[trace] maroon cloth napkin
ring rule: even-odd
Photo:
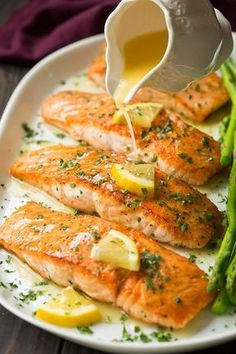
[[[7,23],[0,27],[0,61],[33,63],[50,53],[59,48],[83,38],[99,33],[103,32],[104,24],[107,17],[121,0],[29,0],[29,2],[14,14]],[[226,17],[230,20],[234,29],[236,29],[236,18],[235,14],[236,0],[212,0],[213,5],[224,13]]]
[[[83,38],[103,32],[105,20],[121,0],[31,0],[13,15],[6,24],[0,27],[0,60],[11,62],[21,62],[30,63],[38,61],[39,59],[59,48]]]

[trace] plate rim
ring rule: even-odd
[[[147,344],[138,342],[134,343],[119,343],[108,341],[104,341],[90,336],[86,336],[79,333],[67,335],[67,333],[63,333],[63,327],[54,326],[41,321],[25,313],[18,309],[13,305],[9,304],[0,292],[0,304],[10,312],[19,318],[41,329],[76,343],[92,348],[108,352],[122,352],[125,350],[135,353],[140,353],[145,350],[148,353],[162,353],[163,351],[166,353],[183,352],[201,349],[214,346],[231,340],[236,337],[236,327],[221,335],[217,334],[217,338],[214,332],[206,338],[200,340],[199,338],[193,339],[189,338],[186,342],[182,339],[175,341],[162,343],[158,342],[149,343]],[[10,119],[11,121],[11,113],[17,102],[18,97],[27,84],[31,79],[41,68],[46,66],[61,56],[68,55],[71,51],[78,50],[82,47],[96,44],[104,40],[104,34],[99,34],[94,36],[89,37],[68,45],[50,54],[41,60],[27,72],[25,76],[20,81],[14,90],[3,112],[0,123],[0,142],[5,130],[5,126]]]

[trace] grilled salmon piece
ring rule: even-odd
[[[13,252],[21,259],[42,276],[62,286],[72,285],[76,288],[81,290],[94,299],[105,302],[111,303],[120,307],[133,317],[147,322],[175,328],[182,328],[203,308],[212,301],[213,295],[207,294],[207,281],[204,276],[204,272],[188,260],[170,250],[161,247],[138,231],[92,216],[85,215],[76,217],[69,214],[52,211],[33,202],[29,202],[14,213],[0,228],[0,245],[9,251]],[[124,233],[135,241],[141,258],[141,269],[137,272],[127,271],[110,264],[94,260],[90,258],[91,247],[107,234],[112,228]]]
[[[202,122],[212,113],[222,106],[229,100],[229,96],[224,86],[221,78],[214,73],[213,73],[198,81],[185,90],[175,93],[165,93],[149,88],[144,88],[138,91],[134,99],[134,102],[161,102],[167,109],[178,113],[182,117],[194,121]]]
[[[183,182],[174,178],[170,178],[164,173],[157,169],[155,171],[155,177],[157,189],[155,200],[140,198],[120,188],[110,175],[110,169],[114,163],[122,163],[126,162],[126,156],[118,155],[109,151],[97,151],[80,147],[60,146],[47,147],[24,154],[11,168],[11,173],[14,177],[41,189],[57,199],[64,204],[71,207],[89,213],[96,211],[101,217],[139,230],[148,236],[158,241],[191,248],[199,248],[204,246],[213,238],[222,233],[222,219],[221,214],[216,207],[207,197]]]
[[[154,156],[157,156],[157,162],[160,169],[169,174],[173,174],[178,177],[191,184],[198,185],[205,183],[212,176],[221,169],[220,160],[220,148],[218,142],[206,134],[188,125],[181,120],[178,115],[172,112],[168,113],[164,108],[155,119],[151,128],[147,129],[138,127],[134,127],[136,141],[140,151],[140,157],[146,162],[152,161]],[[62,129],[68,133],[75,139],[82,139],[96,148],[101,149],[112,150],[116,152],[126,152],[132,149],[132,143],[127,125],[117,124],[113,123],[112,117],[116,109],[113,99],[105,94],[99,94],[87,93],[76,91],[62,91],[48,98],[43,104],[41,112],[44,121],[57,127]]]
[[[194,83],[184,90],[176,93],[165,93],[149,88],[144,88],[138,91],[134,99],[134,102],[159,102],[163,104],[166,109],[173,111],[185,118],[194,121],[202,122],[212,113],[229,101],[229,96],[223,84],[223,81],[215,72]],[[95,57],[93,62],[88,71],[88,78],[93,81],[100,87],[105,87],[106,62],[105,61],[105,45],[103,45],[98,56]]]

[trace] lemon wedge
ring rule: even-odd
[[[102,317],[98,309],[94,304],[74,290],[73,288],[69,286],[61,291],[61,293],[57,295],[51,300],[38,308],[35,315],[37,318],[55,325],[66,327],[72,327],[85,326],[98,321]]]
[[[155,193],[155,170],[152,164],[137,164],[139,165],[132,164],[128,164],[124,165],[120,164],[113,164],[110,171],[112,176],[119,185],[121,189],[125,189],[134,194],[142,197],[153,198]]]
[[[119,267],[133,271],[138,271],[140,268],[140,263],[139,254],[135,242],[126,235],[116,230],[111,229],[105,237],[101,239],[98,243],[93,246],[91,253],[91,258],[108,263],[114,264]]]
[[[127,113],[132,123],[136,126],[147,128],[150,128],[152,125],[152,123],[155,118],[160,111],[162,109],[163,105],[159,103],[140,103],[136,104],[128,105],[123,108],[116,111],[113,116],[113,123],[116,124],[126,124],[126,119],[124,113],[125,112]]]

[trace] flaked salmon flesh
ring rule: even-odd
[[[212,113],[229,101],[229,96],[223,84],[223,80],[215,73],[211,73],[211,74],[197,81],[184,90],[176,93],[164,93],[147,87],[140,89],[134,98],[134,102],[158,102],[163,104],[166,109],[176,112],[182,117],[193,121],[202,122]],[[95,57],[93,63],[88,70],[88,77],[99,86],[105,88],[105,76],[106,72],[105,51],[106,45],[102,46],[101,54]]]
[[[44,278],[49,279],[62,286],[71,285],[85,293],[92,298],[101,301],[111,303],[121,308],[129,315],[143,321],[167,327],[182,328],[203,308],[212,301],[214,295],[207,293],[207,281],[203,271],[184,257],[160,246],[139,232],[111,222],[103,220],[97,217],[85,215],[76,217],[69,214],[53,211],[33,202],[29,202],[11,215],[0,228],[0,245],[9,251],[14,253]],[[93,245],[105,236],[112,229],[120,231],[135,241],[140,255],[141,263],[141,269],[137,272],[127,271],[110,264],[91,259],[90,254]]]
[[[114,163],[124,164],[127,160],[126,155],[118,155],[109,151],[96,151],[90,148],[58,145],[47,147],[26,153],[18,159],[11,168],[11,175],[20,180],[39,188],[68,206],[88,213],[97,212],[101,217],[141,231],[148,236],[158,241],[190,248],[200,248],[222,233],[222,216],[213,203],[207,197],[185,183],[175,178],[171,178],[156,168],[155,173],[156,195],[154,200],[137,197],[126,190],[122,190],[110,174],[110,169]]]
[[[164,109],[156,116],[151,128],[146,128],[134,127],[134,132],[139,152],[140,158],[146,162],[150,162],[156,164],[163,171],[169,174],[172,174],[193,185],[200,185],[206,182],[222,168],[220,164],[220,145],[213,138],[197,129],[183,122],[177,114]],[[112,150],[119,153],[130,152],[133,148],[129,130],[126,124],[114,124],[112,118],[116,108],[113,99],[105,94],[98,94],[75,91],[62,91],[46,99],[42,106],[41,113],[45,122],[62,129],[71,135],[75,140],[82,139],[97,149]]]

